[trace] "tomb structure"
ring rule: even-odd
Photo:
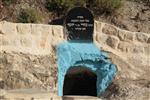
[[[112,81],[116,73],[116,67],[108,58],[107,54],[96,47],[94,43],[93,44],[94,19],[92,14],[88,9],[81,7],[75,7],[69,11],[65,20],[65,28],[66,32],[65,36],[67,37],[67,41],[60,43],[57,47],[58,68],[58,94],[59,96],[68,95],[82,95],[99,96],[102,94]]]

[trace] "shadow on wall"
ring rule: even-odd
[[[54,20],[49,20],[48,24],[53,25],[63,25],[64,23],[64,17],[60,17],[62,18],[52,19]]]
[[[67,97],[63,96],[62,98],[64,99],[61,100],[75,100],[74,97]]]

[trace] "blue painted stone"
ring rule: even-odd
[[[97,76],[97,96],[99,96],[102,94],[112,81],[117,71],[116,66],[113,64],[111,62],[108,58],[107,54],[103,52],[99,49],[91,42],[67,42],[69,41],[62,43],[57,46],[57,50],[58,66],[58,94],[59,96],[63,96],[63,91],[64,79],[66,74],[68,70],[69,69],[73,67],[84,66],[94,72]]]

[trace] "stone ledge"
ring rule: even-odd
[[[57,96],[57,93],[55,92],[51,92],[43,91],[39,89],[21,89],[17,90],[0,90],[0,95],[1,93],[0,98],[2,100],[62,100],[62,97]]]
[[[0,90],[0,99],[3,100],[103,100],[101,99],[96,97],[88,96],[62,96],[64,97],[57,96],[57,93],[55,92],[50,92],[42,91],[39,89],[21,89],[17,90]]]
[[[141,33],[136,33],[136,40],[140,41],[138,42],[143,42],[148,43],[148,38],[150,38],[150,35],[146,34],[147,33],[143,33],[139,32]]]

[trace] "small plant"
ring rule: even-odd
[[[46,4],[45,5],[47,9],[51,12],[56,12],[58,16],[61,15],[65,14],[66,11],[71,8],[77,6],[83,6],[85,4],[85,0],[79,0],[81,1],[73,0],[46,0]]]
[[[2,0],[3,4],[8,6],[16,2],[16,0]]]
[[[114,12],[115,12],[115,10],[119,8],[121,5],[121,0],[94,0],[93,3],[89,3],[92,5],[90,5],[90,9],[92,9],[96,15],[103,14],[103,13],[110,14]]]
[[[42,20],[41,16],[37,10],[33,9],[22,9],[20,12],[18,19],[18,22],[25,23],[37,23],[41,21]]]
[[[51,11],[53,12],[57,12],[58,15],[65,15],[63,14],[71,8],[76,7],[74,6],[79,6],[86,7],[92,10],[94,13],[95,14],[97,15],[105,13],[112,13],[121,6],[121,0],[79,0],[81,1],[77,0],[79,1],[75,0],[46,0],[46,7],[51,13]]]

